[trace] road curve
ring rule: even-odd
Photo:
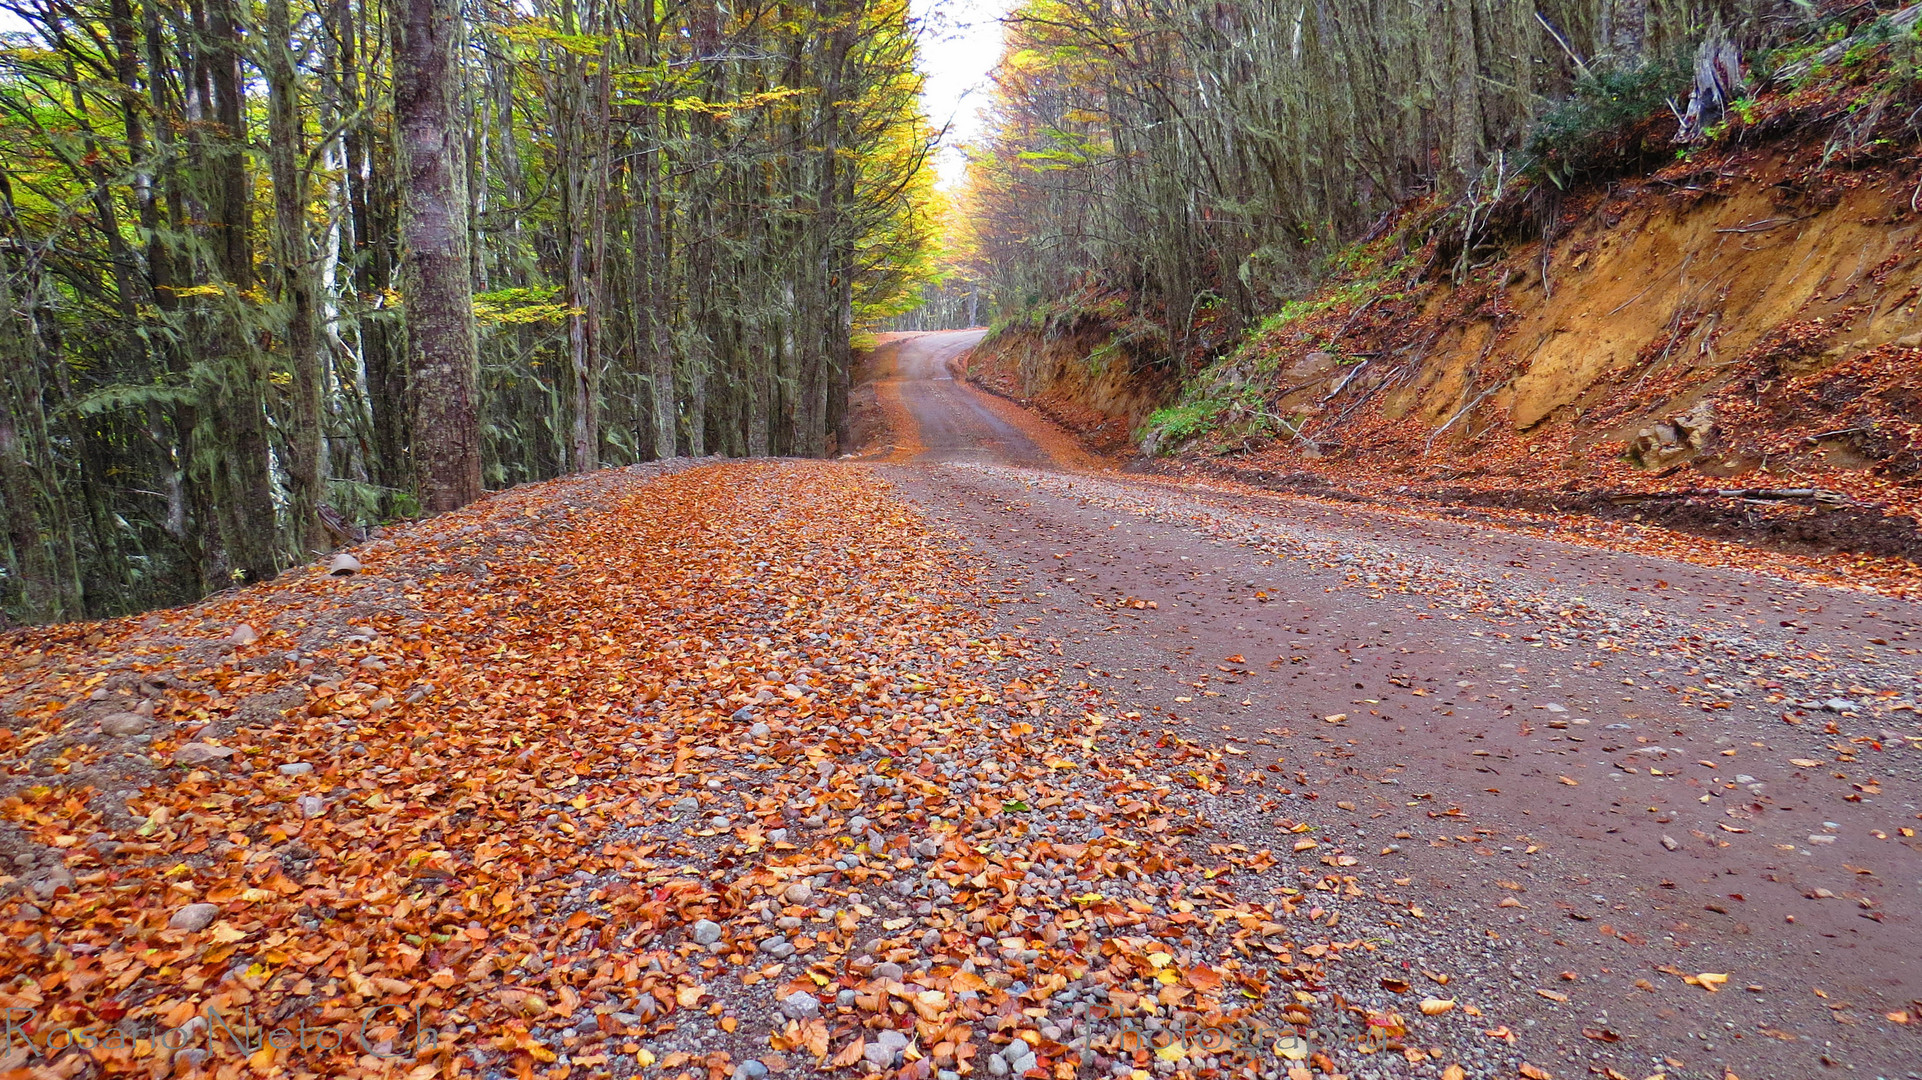
[[[1203,834],[1210,843],[1282,848],[1277,828],[1312,823],[1320,846],[1300,859],[1303,885],[1331,872],[1350,880],[1318,903],[1410,965],[1452,976],[1447,990],[1513,1028],[1536,1062],[1568,1076],[1611,1068],[1635,1077],[1922,1076],[1922,828],[1922,729],[1917,720],[1922,607],[1886,597],[1576,545],[1416,514],[1063,468],[1027,433],[1041,423],[952,379],[948,363],[981,338],[977,330],[903,340],[897,392],[922,451],[882,472],[996,571],[998,586],[982,594],[1004,628],[1055,647],[1079,680],[1077,698],[1057,703],[1222,746],[1246,767]],[[1719,993],[1683,979],[1703,972],[1729,976]]]
[[[916,428],[920,450],[915,460],[923,462],[971,461],[1030,466],[1049,465],[1049,457],[1027,436],[994,412],[981,395],[955,380],[950,364],[982,340],[984,329],[920,335],[899,340],[896,346],[897,391]]]

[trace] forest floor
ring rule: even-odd
[[[1917,1076],[1922,991],[1922,733],[1916,706],[1917,604],[1818,583],[1795,564],[1726,551],[1710,565],[1394,511],[1113,472],[1039,417],[946,377],[963,336],[895,341],[874,404],[893,429],[869,458],[839,463],[676,461],[521,487],[362,544],[352,577],[310,568],[185,608],[0,638],[0,849],[14,868],[0,912],[0,1009],[11,1010],[0,1074],[239,1074],[240,1016],[287,1033],[246,1064],[281,1075],[758,1077],[840,1072],[921,1078],[1224,1075],[1251,1056],[1265,1075],[1309,1078]],[[395,1023],[418,1005],[426,1030]]]

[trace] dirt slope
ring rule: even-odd
[[[1122,335],[1075,322],[1073,334],[1031,324],[989,338],[977,378],[1035,399],[1053,415],[1110,448],[1124,426],[1147,456],[1303,489],[1650,522],[1794,551],[1922,558],[1922,326],[1922,217],[1914,209],[1920,162],[1912,131],[1884,139],[1873,122],[1840,142],[1834,118],[1863,86],[1770,96],[1745,130],[1654,173],[1567,195],[1534,190],[1484,209],[1476,227],[1418,205],[1345,254],[1327,287],[1278,314],[1171,394],[1167,379],[1073,360]]]

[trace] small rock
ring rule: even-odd
[[[787,841],[789,834],[789,830],[782,828],[778,828],[769,831],[766,835],[769,842],[778,844]]]
[[[752,708],[748,706],[742,706],[733,713],[730,718],[734,721],[740,723],[750,723],[754,718],[754,714]]]
[[[107,735],[121,737],[136,735],[146,731],[152,724],[147,718],[131,712],[118,712],[107,715],[101,722],[101,730]]]
[[[885,1029],[878,1033],[876,1039],[877,1043],[893,1052],[899,1052],[905,1049],[909,1043],[908,1037],[900,1031],[889,1029]]]
[[[769,735],[771,730],[767,723],[757,722],[750,729],[751,736],[758,738],[763,738]]]
[[[1005,1059],[998,1055],[988,1057],[987,1064],[987,1071],[991,1076],[1000,1077],[1008,1075],[1009,1067]]]
[[[1673,851],[1677,850],[1681,847],[1680,843],[1671,836],[1663,834],[1660,841],[1662,846],[1669,851]]]
[[[311,763],[302,762],[291,762],[280,765],[278,770],[282,775],[293,776],[312,774],[314,768]]]
[[[696,921],[693,925],[693,938],[696,943],[704,946],[714,944],[721,940],[723,932],[722,927],[714,921],[704,919]]]
[[[898,964],[890,962],[884,962],[875,965],[871,972],[872,977],[876,979],[886,979],[890,981],[899,982],[903,980],[904,974],[902,967]]]
[[[783,898],[789,905],[806,906],[812,899],[812,889],[807,881],[797,881],[787,886],[783,893]]]
[[[633,1004],[634,1011],[644,1017],[659,1014],[661,1010],[658,1002],[650,993],[643,993],[636,998]]]
[[[894,1055],[892,1051],[883,1046],[878,1042],[866,1044],[863,1050],[863,1058],[877,1067],[884,1069],[892,1065]]]
[[[821,1007],[819,1000],[813,995],[804,991],[796,991],[781,1000],[780,1007],[782,1012],[791,1019],[801,1020],[814,1018],[820,1015]]]
[[[323,815],[326,809],[325,803],[320,797],[313,795],[307,795],[299,798],[296,803],[303,816],[310,819],[317,818]]]
[[[749,1059],[736,1067],[733,1074],[736,1080],[761,1080],[768,1075],[769,1070],[766,1064],[756,1059]]]
[[[1840,698],[1832,698],[1823,703],[1823,707],[1830,711],[1842,714],[1849,714],[1858,712],[1861,707],[1855,702]]]
[[[361,570],[361,562],[349,553],[342,552],[335,555],[330,559],[328,566],[328,575],[333,576],[351,576]]]
[[[783,936],[778,935],[761,940],[757,944],[757,950],[782,959],[793,954],[795,947]]]
[[[837,992],[836,999],[837,1005],[844,1007],[851,1007],[855,1004],[858,997],[857,993],[851,989],[843,989]]]
[[[235,751],[231,748],[196,742],[191,742],[180,747],[174,754],[174,764],[185,766],[195,766],[225,759],[233,755]]]
[[[257,641],[260,635],[251,625],[243,623],[239,625],[233,630],[228,639],[230,643],[243,646]]]
[[[220,912],[219,906],[211,903],[194,903],[177,910],[169,921],[168,928],[196,932],[204,929],[213,922]]]

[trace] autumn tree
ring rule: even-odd
[[[37,621],[131,611],[274,575],[391,517],[456,508],[489,488],[679,453],[821,455],[843,449],[852,334],[900,310],[929,281],[927,129],[917,110],[916,31],[901,0],[656,4],[601,1],[369,0],[4,0],[17,26],[0,37],[0,327],[0,496],[7,514],[0,600],[10,618]]]

